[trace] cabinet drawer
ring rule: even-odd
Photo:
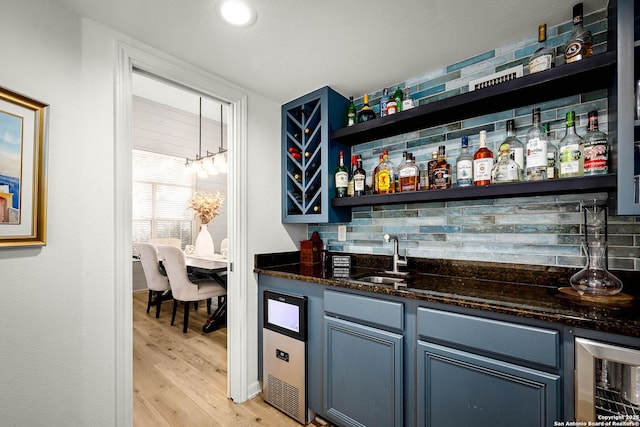
[[[375,326],[380,326],[392,330],[403,332],[403,303],[389,301],[357,295],[326,290],[324,294],[325,313],[331,315],[351,319]]]
[[[559,345],[560,341],[560,335],[558,331],[551,330],[500,321],[424,308],[418,308],[417,327],[419,337],[438,340],[471,348],[485,351],[551,367],[558,368],[560,363]]]

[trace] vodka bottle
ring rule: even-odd
[[[462,187],[473,186],[473,156],[469,153],[468,146],[468,137],[463,135],[461,143],[461,153],[456,160],[456,182],[458,187]]]
[[[534,108],[532,114],[532,125],[527,132],[526,141],[526,178],[528,181],[537,180],[542,180],[547,178],[547,149],[548,151],[546,131],[540,124],[540,108]]]

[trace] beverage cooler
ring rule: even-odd
[[[576,420],[586,422],[592,421],[640,422],[640,351],[616,345],[580,338],[575,338],[575,349]]]
[[[308,424],[315,415],[308,410],[307,403],[306,376],[307,370],[307,297],[265,290],[264,294],[263,353],[263,399],[270,404],[302,424]]]

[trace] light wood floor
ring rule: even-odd
[[[133,422],[135,427],[152,426],[226,427],[233,426],[301,426],[297,422],[266,403],[259,397],[238,405],[226,397],[227,383],[227,329],[223,328],[205,335],[201,329],[207,318],[206,305],[201,303],[198,311],[191,311],[188,333],[182,334],[183,311],[180,305],[174,326],[170,325],[172,301],[163,303],[160,319],[155,319],[155,308],[146,314],[147,290],[133,293]]]

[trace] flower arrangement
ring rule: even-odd
[[[219,214],[219,210],[224,200],[218,191],[214,196],[214,194],[199,192],[195,192],[190,201],[190,207],[194,212],[194,217],[198,217],[202,224],[207,224],[215,218]]]

